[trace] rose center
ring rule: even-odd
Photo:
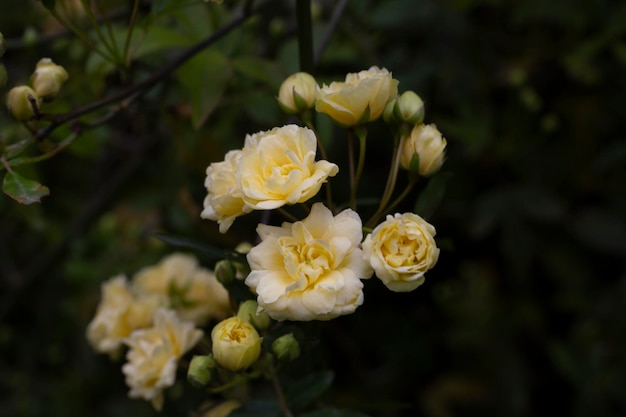
[[[313,240],[306,243],[298,242],[294,242],[289,237],[279,239],[284,259],[285,268],[292,280],[295,282],[302,280],[306,283],[305,288],[315,284],[321,276],[325,275],[331,268],[333,256],[328,246],[327,242],[320,240]]]

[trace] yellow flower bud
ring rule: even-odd
[[[69,77],[67,71],[61,66],[57,65],[49,58],[41,58],[37,64],[36,69],[31,78],[31,82],[34,89],[44,101],[52,101],[58,94],[62,86]]]
[[[256,329],[260,330],[264,330],[268,328],[271,323],[271,319],[268,314],[264,311],[258,312],[258,305],[257,301],[253,300],[247,300],[240,304],[238,311],[237,316],[253,325]]]
[[[401,121],[413,124],[422,124],[424,117],[424,104],[422,99],[413,91],[405,91],[396,101],[394,108],[394,113],[397,119]]]
[[[215,276],[218,282],[225,286],[227,286],[235,280],[236,276],[236,270],[232,262],[228,260],[224,259],[217,262],[215,266]]]
[[[415,126],[407,137],[403,139],[400,163],[402,167],[413,172],[417,172],[421,175],[427,176],[437,172],[443,163],[445,155],[446,141],[435,125],[427,125],[421,124]],[[416,167],[414,163],[411,163],[417,159],[419,163]]]
[[[273,352],[279,360],[284,361],[290,361],[294,360],[299,356],[301,351],[300,346],[298,342],[295,338],[291,332],[278,338],[273,342],[271,347]]]
[[[251,324],[237,317],[231,317],[220,322],[212,329],[211,336],[213,345],[212,349],[213,355],[218,364],[227,369],[234,371],[240,371],[252,365],[260,356],[262,339]]]
[[[31,88],[27,86],[18,86],[11,89],[7,95],[6,105],[10,113],[18,120],[24,121],[33,119],[37,113],[41,100],[38,94]]]
[[[278,101],[281,108],[288,114],[296,114],[301,113],[313,107],[315,103],[317,83],[314,77],[307,73],[303,72],[299,72],[289,76],[282,84],[279,90]]]
[[[204,387],[211,381],[213,368],[215,370],[216,363],[214,359],[211,355],[194,355],[190,363],[187,375],[188,381],[194,385],[200,387]]]

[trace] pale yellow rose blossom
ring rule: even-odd
[[[253,134],[247,135],[236,175],[238,187],[241,191],[243,200],[247,207],[257,210],[275,209],[284,205],[304,202],[316,195],[328,177],[336,175],[338,171],[337,165],[324,160],[315,161],[317,146],[316,136],[312,130],[292,124]]]
[[[238,317],[231,317],[222,321],[215,326],[211,332],[212,346],[212,353],[217,363],[226,368],[232,371],[240,371],[252,365],[260,356],[262,340],[255,328],[248,322]]]
[[[319,90],[315,107],[316,111],[326,114],[341,125],[346,126],[352,126],[378,119],[382,114],[387,103],[397,97],[398,87],[398,80],[393,79],[391,74],[387,69],[374,66],[367,70],[347,74],[345,82],[333,82],[329,85],[323,85]]]
[[[183,320],[191,321],[199,325],[205,324],[209,320],[213,318],[220,319],[230,314],[231,310],[228,292],[217,280],[212,272],[199,266],[196,258],[191,255],[180,253],[173,253],[161,260],[158,264],[144,268],[134,275],[132,282],[134,289],[140,294],[146,294],[157,295],[167,300],[167,304],[176,311]]]
[[[393,216],[388,215],[385,221],[378,225],[366,238],[362,245],[365,259],[371,264],[377,277],[391,290],[397,292],[405,292],[412,291],[423,283],[425,279],[425,273],[437,263],[439,252],[434,239],[436,232],[434,227],[416,214],[411,213],[397,214]]]
[[[86,334],[89,344],[98,352],[107,354],[115,358],[120,354],[124,338],[128,337],[133,331],[139,328],[150,326],[152,323],[154,311],[163,304],[161,298],[150,296],[138,297],[134,293],[124,275],[118,275],[103,283],[101,288],[102,298],[97,308],[96,314],[88,326]]]
[[[442,136],[441,132],[432,124],[420,124],[413,127],[409,135],[403,139],[400,160],[401,166],[406,169],[411,169],[411,160],[416,153],[419,157],[419,164],[418,171],[420,175],[431,175],[438,171],[442,165],[444,161],[447,142]]]
[[[338,316],[352,313],[363,302],[362,279],[372,276],[372,269],[364,259],[359,245],[362,239],[362,222],[357,213],[348,208],[335,216],[321,202],[312,206],[311,213],[304,220],[293,223],[283,223],[281,227],[260,224],[256,229],[262,241],[246,255],[252,270],[244,282],[256,293],[259,306],[276,320],[293,320],[297,321],[328,320]]]
[[[236,217],[240,216],[252,210],[251,208],[245,205],[242,198],[242,194],[237,184],[235,175],[242,153],[240,149],[227,152],[224,161],[209,164],[206,172],[207,176],[205,182],[208,193],[204,201],[204,208],[201,214],[202,218],[218,221],[219,226],[219,232],[224,233],[230,228]]]
[[[175,311],[161,308],[155,312],[154,324],[151,328],[135,330],[125,342],[130,348],[126,356],[128,361],[122,368],[127,384],[130,388],[129,397],[134,398],[142,398],[151,402],[156,410],[161,410],[163,403],[163,389],[169,387],[174,384],[179,359],[188,351],[196,345],[203,335],[202,331],[195,328],[194,323],[181,321]]]

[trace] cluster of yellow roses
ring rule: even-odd
[[[173,253],[155,265],[143,268],[130,281],[122,274],[102,283],[102,297],[94,317],[87,327],[87,339],[96,351],[115,357],[119,356],[124,346],[128,347],[127,362],[121,367],[130,388],[129,397],[150,400],[156,409],[160,409],[163,401],[162,391],[174,383],[179,359],[199,342],[204,332],[196,327],[204,325],[211,319],[221,319],[231,314],[229,295],[212,272],[199,266],[197,261],[192,255]]]
[[[244,281],[257,297],[259,308],[277,320],[327,320],[353,312],[363,301],[362,280],[371,277],[373,273],[392,291],[411,291],[424,282],[424,273],[436,264],[439,252],[434,240],[435,228],[417,215],[412,213],[390,215],[363,240],[363,225],[359,214],[350,208],[335,215],[321,202],[312,205],[309,216],[302,220],[277,226],[261,224],[256,228],[261,242],[249,251],[247,258],[251,271]],[[253,210],[268,210],[308,201],[318,193],[323,183],[338,173],[338,165],[325,160],[316,160],[317,139],[313,130],[292,124],[247,136],[243,149],[228,152],[224,161],[209,164],[205,185],[207,190],[202,217],[217,221],[222,233],[226,232],[236,218]],[[413,126],[401,140],[397,161],[400,166],[417,174],[430,175],[439,169],[444,159],[446,142],[434,125],[423,125],[424,109],[423,102],[415,93],[408,91],[398,97],[398,83],[388,70],[373,67],[368,70],[346,75],[345,81],[319,87],[314,78],[306,73],[298,73],[286,78],[279,91],[278,100],[282,109],[289,113],[302,115],[312,109],[329,116],[341,126],[348,128],[370,122],[383,117],[386,122]]]

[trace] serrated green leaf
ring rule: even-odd
[[[253,57],[240,57],[242,58],[237,58],[232,61],[233,68],[240,73],[254,80],[266,83],[276,89],[280,86],[288,74],[284,67],[280,64],[269,60]]]
[[[49,195],[49,189],[36,181],[27,179],[14,172],[8,172],[5,176],[3,182],[3,191],[12,198],[22,204],[28,205],[40,201],[42,197]]]
[[[289,385],[289,389],[286,394],[289,405],[294,408],[299,408],[307,406],[320,397],[330,386],[334,378],[334,372],[330,370],[326,370],[321,372],[309,375],[301,380]]]
[[[232,417],[281,417],[283,414],[279,406],[276,402],[272,401],[252,401],[237,409],[232,412],[227,416]]]
[[[451,173],[439,173],[429,179],[427,186],[422,190],[414,205],[414,212],[425,218],[430,218],[433,214],[443,199],[448,181],[451,176]]]
[[[232,69],[227,59],[219,50],[210,49],[202,52],[180,67],[177,73],[178,79],[182,86],[192,106],[192,121],[194,128],[199,128],[207,119],[219,103],[232,75]]]

